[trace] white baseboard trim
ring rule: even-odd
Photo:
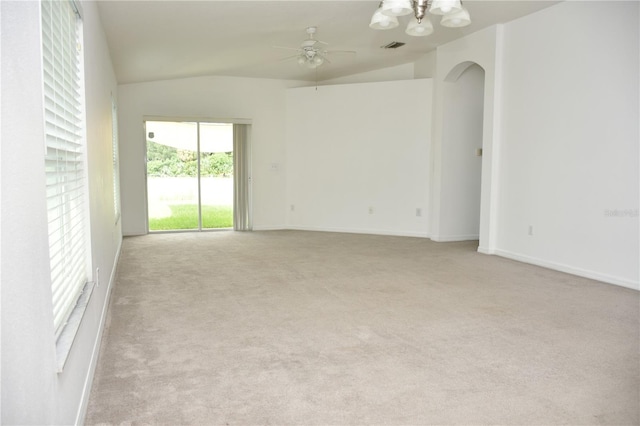
[[[475,234],[476,235],[468,235],[446,236],[432,236],[431,239],[436,242],[451,242],[470,241],[479,240],[479,235]]]
[[[493,254],[510,259],[543,267],[595,280],[636,290],[640,290],[640,282],[624,278],[601,273],[551,261],[511,252],[504,250],[497,249],[494,253],[485,253],[488,254]]]
[[[420,232],[395,231],[389,230],[367,229],[338,228],[295,226],[289,226],[285,229],[305,231],[328,232],[362,234],[374,235],[397,236],[410,237],[429,238],[429,234]]]
[[[283,225],[281,226],[253,226],[252,230],[255,231],[268,231],[283,230],[290,229]]]
[[[120,239],[117,249],[111,274],[103,305],[95,340],[91,355],[89,366],[85,380],[75,422],[76,426],[84,424],[87,412],[88,404],[100,350],[101,343],[107,314],[112,291],[116,276],[116,273],[122,246],[122,239]]]
[[[478,252],[482,254],[491,255],[495,255],[496,253],[495,249],[490,249],[486,247],[480,246],[477,249]]]
[[[123,233],[123,237],[130,237],[141,236],[148,235],[148,232],[144,232],[140,233],[136,232],[134,233]]]

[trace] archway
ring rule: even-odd
[[[443,91],[443,119],[441,155],[440,241],[474,240],[479,239],[480,229],[480,220],[483,132],[485,70],[474,62],[463,62],[452,69],[444,80]]]

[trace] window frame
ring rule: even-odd
[[[50,259],[53,320],[52,327],[56,343],[58,372],[62,371],[95,284],[89,280],[92,268],[90,229],[88,169],[82,10],[80,4],[73,0],[41,0],[40,7],[41,14],[43,107],[44,115],[44,168],[47,191],[47,212],[49,231],[49,255]]]

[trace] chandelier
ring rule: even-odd
[[[380,30],[385,30],[397,27],[399,24],[397,17],[412,14],[414,15],[409,22],[405,31],[408,34],[412,36],[427,36],[434,32],[433,25],[430,20],[426,15],[426,10],[433,15],[442,16],[440,23],[443,26],[453,28],[468,26],[471,22],[470,15],[467,9],[463,7],[460,0],[383,0],[371,19],[370,28]]]

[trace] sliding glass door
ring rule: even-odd
[[[147,184],[148,228],[150,232],[163,231],[195,230],[229,228],[233,227],[234,183],[233,132],[233,124],[222,123],[152,121],[145,121],[147,159]]]
[[[226,123],[200,123],[200,171],[202,227],[206,229],[228,228],[233,227],[233,191],[234,185],[233,146],[233,125]]]

